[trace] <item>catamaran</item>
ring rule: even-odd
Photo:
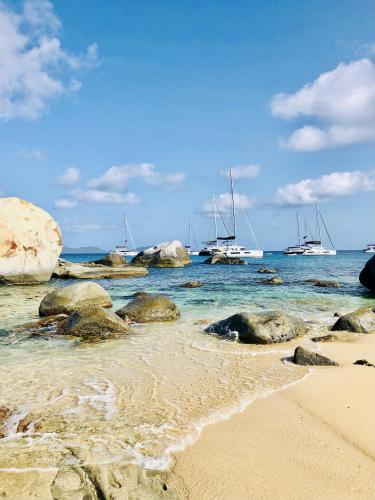
[[[303,244],[301,244],[300,227],[299,213],[297,211],[297,228],[298,244],[293,246],[286,247],[283,251],[284,255],[293,256],[304,254],[305,248]]]
[[[257,248],[255,249],[248,249],[244,246],[237,244],[237,231],[236,212],[233,180],[231,171],[230,169],[231,201],[231,231],[228,231],[220,210],[217,209],[214,196],[212,201],[215,230],[215,239],[204,243],[207,245],[199,252],[199,255],[225,255],[226,257],[237,258],[263,258],[263,250],[260,249],[251,225],[245,211],[242,209],[243,214]],[[217,215],[219,215],[222,223],[227,232],[227,236],[222,237],[218,236],[217,223]]]
[[[194,232],[191,222],[190,217],[189,218],[189,222],[188,243],[185,247],[190,257],[191,256],[198,256],[199,254],[198,245]],[[195,248],[192,248],[191,243],[192,239],[194,240]]]
[[[373,244],[367,244],[366,248],[363,249],[363,253],[375,253],[375,243]]]
[[[303,244],[300,243],[300,236],[299,239],[299,244],[294,247],[288,247],[282,252],[286,255],[318,256],[335,256],[337,252],[334,247],[332,240],[322,215],[318,207],[318,204],[316,204],[316,230],[318,237],[317,239],[311,238],[309,240],[309,234],[310,232],[306,222],[305,225],[306,229],[306,233],[303,239]],[[325,248],[322,244],[321,235],[321,222],[323,225],[326,233],[331,244],[332,248],[330,249]],[[299,217],[298,220],[298,235],[299,233]]]
[[[120,255],[124,257],[130,256],[134,256],[138,254],[138,251],[135,245],[133,237],[126,217],[124,214],[123,224],[124,223],[125,238],[124,245],[117,245],[112,253],[115,254]],[[129,236],[132,246],[131,250],[128,245],[128,236]]]

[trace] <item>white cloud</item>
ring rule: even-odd
[[[80,178],[80,171],[78,168],[74,167],[68,167],[62,175],[56,178],[56,183],[65,186],[69,186],[79,182]]]
[[[347,64],[341,63],[333,70],[322,74],[312,83],[306,85],[293,94],[278,93],[273,97],[270,104],[273,115],[284,119],[291,119],[303,117],[309,117],[319,122],[318,125],[306,125],[294,131],[287,139],[282,141],[283,146],[292,149],[302,151],[313,151],[375,140],[375,65],[368,59],[364,58]]]
[[[89,190],[83,191],[77,190],[72,193],[75,199],[89,203],[96,204],[135,204],[139,202],[139,199],[134,193],[130,192],[123,193],[107,191],[95,190]]]
[[[118,166],[112,166],[101,175],[88,181],[87,186],[93,189],[111,191],[116,191],[120,192],[124,190],[132,178],[133,179],[138,178],[151,185],[158,186],[174,187],[180,184],[185,180],[186,176],[184,173],[180,172],[164,175],[157,171],[155,165],[148,163],[143,163],[139,164]]]
[[[60,209],[67,209],[74,208],[77,204],[78,203],[74,200],[66,198],[61,198],[56,200],[55,199],[54,206],[55,208]]]
[[[230,193],[223,193],[218,196],[215,200],[216,208],[222,213],[228,213],[232,208],[232,198]],[[245,195],[235,192],[234,197],[235,205],[236,209],[245,209],[253,207],[255,203],[255,198],[249,197]],[[212,213],[212,201],[204,203],[203,208],[204,213]]]
[[[46,156],[42,150],[38,149],[34,149],[30,150],[24,150],[20,152],[23,158],[27,159],[28,160],[38,161],[42,161],[46,159]]]
[[[375,171],[367,172],[357,170],[348,172],[337,172],[325,175],[315,179],[305,179],[296,183],[292,183],[277,189],[275,197],[275,204],[282,206],[295,206],[312,204],[320,201],[329,200],[337,197],[350,195],[361,192],[366,192],[375,191]]]
[[[261,167],[256,164],[241,164],[236,166],[235,166],[230,169],[232,173],[232,179],[237,180],[255,177],[259,175],[261,171]],[[220,173],[229,178],[229,170],[224,170]]]
[[[97,231],[103,229],[103,227],[101,224],[94,222],[87,222],[72,220],[69,218],[64,218],[62,222],[61,221],[61,226],[64,230],[64,232],[83,233],[90,231]]]
[[[7,7],[4,3],[0,2],[0,119],[9,120],[14,118],[37,119],[45,111],[50,100],[64,94],[78,89],[79,81],[72,74],[81,69],[85,69],[97,63],[97,47],[95,43],[88,47],[86,54],[77,56],[68,53],[62,48],[58,33],[61,23],[53,11],[53,4],[48,0],[29,0],[24,2],[22,10],[18,12]]]

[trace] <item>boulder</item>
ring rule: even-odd
[[[367,261],[359,276],[359,280],[363,286],[367,288],[372,291],[375,291],[375,254],[372,258]]]
[[[126,260],[122,255],[114,253],[112,253],[107,255],[100,259],[93,261],[92,261],[87,264],[95,265],[112,267],[116,268],[123,267],[127,264]]]
[[[155,246],[145,249],[139,253],[132,259],[131,264],[133,266],[157,267],[166,268],[177,268],[184,267],[191,263],[188,253],[186,249],[179,240],[174,240],[167,242],[161,243]]]
[[[92,305],[104,307],[111,307],[112,303],[110,295],[105,289],[95,282],[86,282],[82,283],[78,283],[54,290],[45,296],[39,307],[39,316],[48,316],[60,314],[69,314],[81,307]]]
[[[31,337],[48,336],[56,334],[58,328],[62,326],[66,321],[69,315],[65,314],[59,314],[55,315],[49,316],[42,318],[37,321],[30,322],[22,325],[14,329],[15,333],[27,334]]]
[[[259,273],[268,274],[273,274],[277,273],[277,269],[273,268],[259,268],[257,272]]]
[[[375,307],[373,306],[371,307],[364,307],[360,308],[353,312],[340,316],[336,322],[331,329],[333,331],[349,331],[359,333],[368,333],[375,332]]]
[[[18,198],[0,198],[0,284],[32,284],[49,281],[62,249],[62,238],[59,227],[52,217],[45,211],[29,202]]]
[[[232,257],[228,257],[224,255],[215,255],[210,257],[204,261],[204,264],[219,265],[246,265],[246,263],[243,259]]]
[[[326,357],[312,351],[306,349],[300,346],[295,349],[293,360],[294,363],[300,365],[326,366],[338,366],[338,363]]]
[[[187,282],[179,285],[180,288],[198,288],[203,286],[203,283],[200,281],[190,281],[192,282]]]
[[[79,337],[85,340],[99,340],[109,338],[118,334],[129,333],[128,324],[117,315],[101,307],[95,306],[87,306],[79,309],[70,315],[66,323],[58,332],[59,334],[68,335]]]
[[[154,322],[175,320],[180,317],[180,312],[177,306],[167,297],[163,295],[145,294],[147,295],[139,295],[132,299],[127,305],[116,311],[117,315],[124,319],[140,323]]]
[[[244,312],[236,314],[230,317],[212,324],[205,329],[205,332],[212,333],[216,333],[223,336],[230,336],[234,333],[236,333],[240,342],[255,344],[268,344],[288,341],[307,332],[307,327],[303,321],[278,311],[261,314],[249,314]]]
[[[267,279],[263,280],[262,283],[268,285],[279,285],[283,284],[283,280],[278,276],[274,276],[274,277]]]
[[[53,272],[53,277],[57,278],[66,279],[114,279],[139,277],[147,275],[148,273],[147,269],[143,267],[133,267],[129,266],[119,267],[114,267],[102,265],[94,265],[86,263],[75,263],[62,259],[60,259]]]

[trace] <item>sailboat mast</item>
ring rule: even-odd
[[[316,219],[317,229],[318,239],[321,243],[321,230],[320,221],[319,212],[318,203],[316,203]]]
[[[231,169],[229,172],[230,176],[231,189],[232,205],[232,218],[233,230],[234,242],[236,245],[236,215],[235,208],[234,191],[232,173]]]
[[[299,213],[297,210],[297,227],[298,241],[298,245],[301,245],[300,228]]]
[[[125,239],[125,246],[128,246],[128,242],[127,227],[127,221],[126,216],[127,215],[123,214],[124,225]]]
[[[189,224],[188,229],[189,227],[188,243],[189,248],[190,248],[191,242],[191,220],[189,216]]]
[[[217,244],[218,246],[218,237],[217,220],[216,205],[215,201],[215,197],[216,196],[212,195],[212,202],[214,219],[215,235],[216,246]]]

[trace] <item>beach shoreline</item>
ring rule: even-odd
[[[233,415],[230,419],[207,426],[195,443],[174,455],[174,462],[169,481],[182,497],[190,500],[235,499],[298,499],[302,498],[315,499],[350,498],[366,499],[375,497],[375,402],[373,395],[375,384],[375,371],[373,367],[352,365],[357,359],[364,358],[375,363],[375,335],[362,335],[351,341],[337,342],[322,344],[320,352],[339,362],[339,367],[314,368],[314,373],[299,382],[252,403],[243,412]]]

